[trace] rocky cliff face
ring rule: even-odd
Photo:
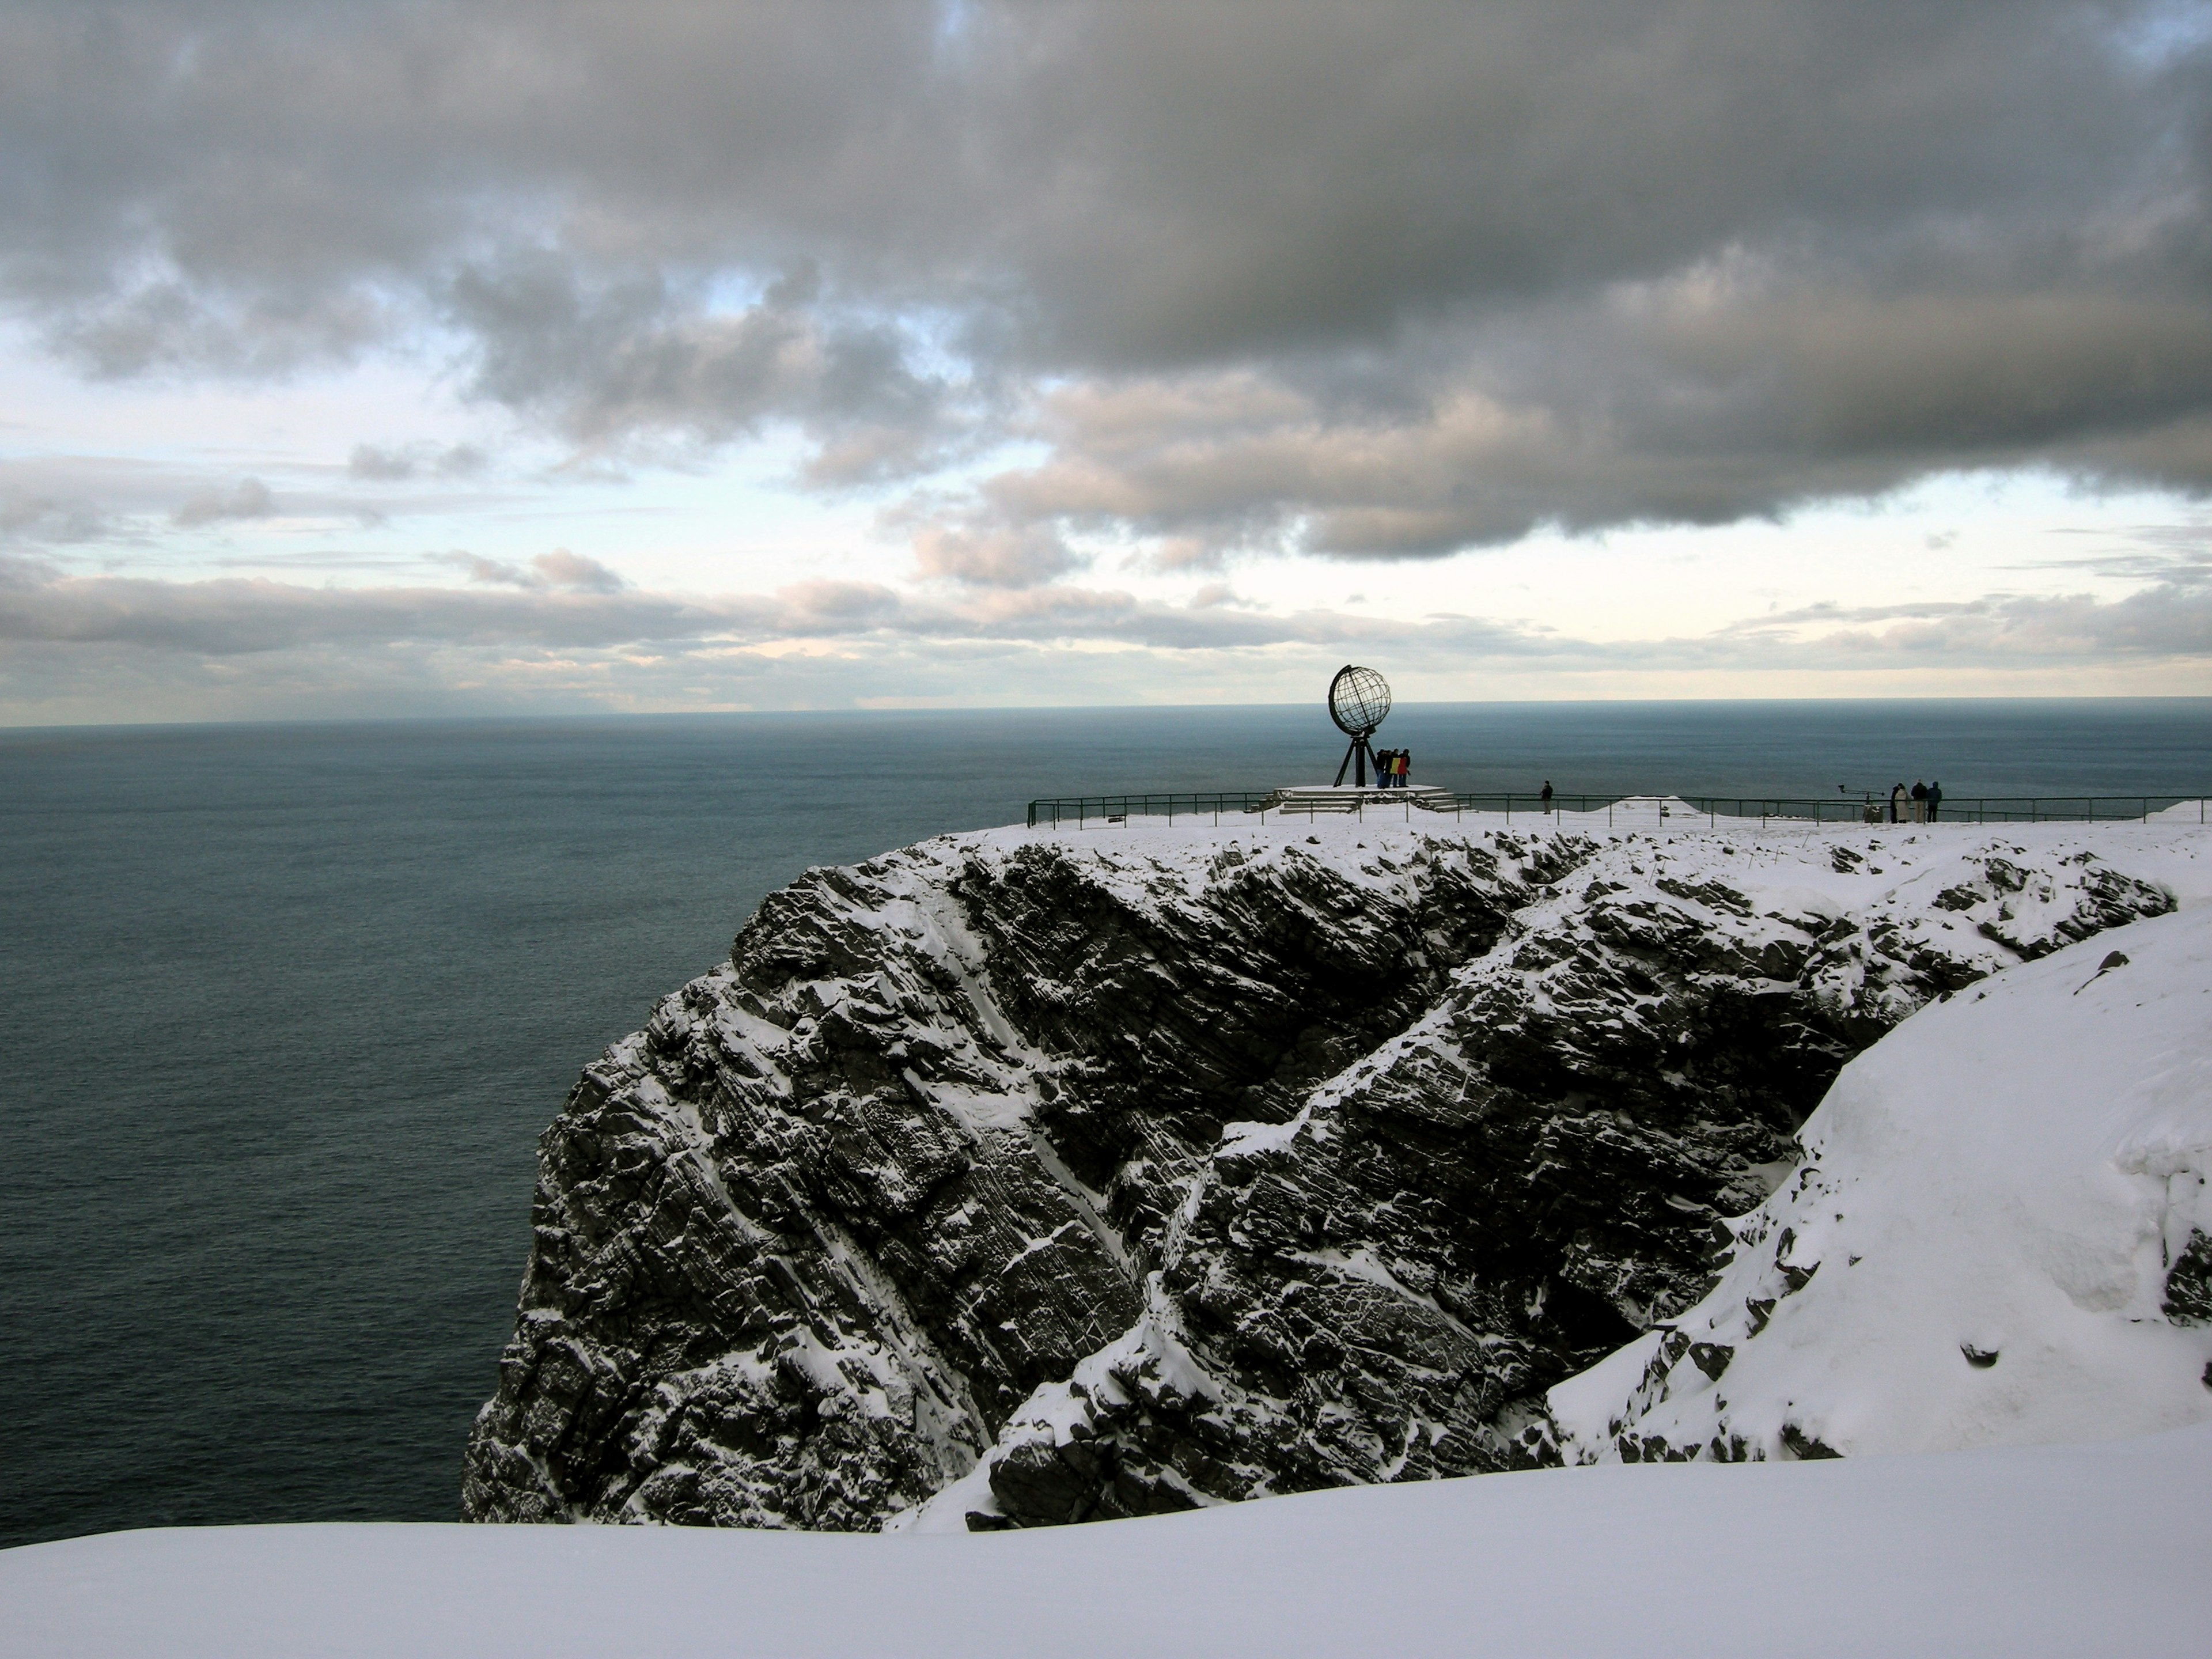
[[[471,1436],[463,1500],[468,1516],[872,1529],[891,1519],[1001,1527],[1134,1514],[1335,1484],[1428,1478],[1559,1460],[1546,1390],[1699,1300],[1735,1237],[1721,1222],[1757,1206],[1797,1159],[1794,1133],[1844,1061],[1929,999],[2100,930],[2172,908],[2152,870],[2160,831],[1998,834],[1958,827],[1777,836],[1668,828],[1439,832],[1357,824],[963,835],[805,878],[762,905],[723,967],[685,987],[588,1069],[543,1141],[532,1253],[498,1389]]]

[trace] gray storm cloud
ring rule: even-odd
[[[264,483],[248,477],[230,489],[202,490],[188,495],[173,514],[173,522],[180,527],[196,528],[231,520],[253,520],[269,517],[277,510],[275,498]]]
[[[538,556],[523,566],[460,552],[437,556],[436,562],[453,565],[464,571],[473,583],[532,590],[561,589],[578,592],[609,594],[621,592],[626,586],[619,574],[603,563],[565,549],[556,549],[549,554]]]
[[[1955,468],[2050,466],[2092,482],[2212,488],[2212,51],[2205,8],[2162,3],[1535,3],[1416,5],[270,6],[184,3],[159,8],[15,4],[0,21],[0,295],[58,353],[93,375],[276,376],[374,351],[446,352],[472,392],[582,447],[719,446],[786,425],[806,438],[801,481],[825,490],[915,480],[1012,437],[1042,451],[915,521],[923,572],[1000,589],[1066,578],[1066,534],[1085,529],[1152,538],[1169,564],[1281,545],[1340,557],[1434,556],[1558,526],[1723,521]],[[426,458],[358,454],[356,477],[397,479]]]
[[[351,479],[373,483],[401,483],[425,477],[441,478],[467,477],[483,471],[489,459],[475,445],[458,444],[441,449],[431,445],[384,446],[356,444],[349,459],[347,471]]]

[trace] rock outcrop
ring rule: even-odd
[[[1698,1302],[1735,1239],[1723,1221],[1756,1207],[1797,1161],[1795,1133],[1844,1063],[1920,1006],[1999,969],[2172,905],[2108,836],[1955,828],[1809,834],[1397,830],[1339,822],[1200,831],[992,832],[939,839],[847,869],[817,869],[761,906],[723,967],[685,987],[588,1069],[543,1141],[532,1253],[498,1389],[471,1438],[463,1508],[474,1519],[616,1520],[870,1530],[896,1517],[982,1527],[1057,1523],[1356,1482],[1430,1478],[1559,1460],[1546,1390]]]

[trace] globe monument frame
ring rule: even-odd
[[[1355,787],[1366,788],[1368,767],[1375,758],[1369,741],[1391,710],[1392,698],[1387,681],[1377,670],[1349,663],[1339,670],[1329,686],[1328,705],[1332,721],[1352,739],[1332,787],[1342,787],[1346,769],[1355,769]],[[1381,781],[1380,765],[1376,766],[1376,781]]]

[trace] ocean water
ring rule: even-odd
[[[453,1518],[468,1422],[492,1389],[526,1248],[535,1142],[583,1062],[642,1019],[653,999],[712,963],[762,896],[815,863],[848,861],[933,834],[1018,820],[1031,796],[1327,781],[1343,749],[1317,707],[101,729],[0,732],[0,1546],[129,1527],[204,1522]],[[2212,792],[2212,700],[2060,702],[1428,705],[1395,712],[1381,738],[1414,751],[1418,781],[1460,787],[1807,796],[1940,776],[1948,795]]]

